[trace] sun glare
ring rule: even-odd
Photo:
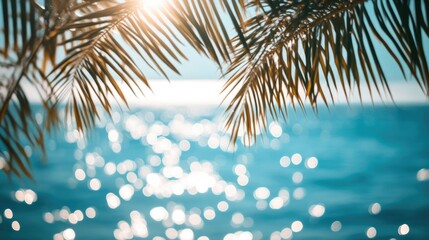
[[[142,0],[142,5],[147,8],[152,9],[159,9],[166,5],[167,0]]]

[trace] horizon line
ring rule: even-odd
[[[177,80],[163,80],[158,79],[154,80],[148,80],[152,91],[145,86],[142,86],[143,92],[136,95],[127,87],[122,88],[124,94],[127,98],[129,106],[169,107],[182,106],[223,106],[228,101],[228,97],[221,93],[225,80],[220,79],[216,80],[205,79]],[[334,95],[335,101],[328,100],[328,104],[332,104],[339,105],[343,104],[378,105],[414,105],[429,104],[429,99],[424,93],[417,83],[408,81],[391,81],[389,85],[393,98],[393,102],[386,91],[381,89],[382,97],[376,92],[372,94],[372,100],[367,87],[361,86],[361,94],[362,98],[360,99],[357,90],[349,92],[349,100],[348,102],[342,90],[331,89]],[[31,84],[26,84],[23,87],[31,103],[40,103],[40,99]],[[324,104],[321,98],[319,98],[319,103]],[[324,90],[328,91],[327,86],[323,86]],[[112,102],[116,101],[112,95]],[[124,82],[118,85],[124,85]]]

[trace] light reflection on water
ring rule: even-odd
[[[319,170],[322,161],[316,156],[282,150],[294,137],[305,133],[305,127],[298,123],[286,130],[284,125],[277,122],[270,122],[268,130],[270,140],[254,145],[256,152],[242,147],[255,144],[243,141],[241,146],[232,147],[229,143],[229,137],[222,132],[220,121],[186,115],[179,113],[162,116],[155,112],[146,111],[129,115],[114,113],[111,121],[103,118],[97,124],[100,142],[86,142],[80,133],[70,126],[63,139],[72,146],[73,165],[66,174],[68,187],[72,194],[82,195],[77,208],[72,202],[55,209],[45,205],[46,193],[37,193],[37,189],[21,188],[12,192],[11,197],[16,203],[43,207],[43,212],[35,217],[52,226],[61,226],[50,236],[54,239],[78,239],[85,225],[107,221],[116,223],[114,229],[108,229],[111,238],[120,239],[149,238],[158,240],[163,239],[222,239],[226,240],[314,238],[313,227],[335,239],[346,228],[351,221],[335,211],[335,205],[323,201],[326,197],[316,198],[315,190],[324,191],[331,195],[335,187],[328,190],[318,187],[318,174],[326,174],[326,169]],[[0,227],[7,230],[32,232],[31,226],[21,224],[20,220],[27,217],[22,212],[18,218],[14,213],[15,208],[0,205]],[[360,213],[367,219],[383,215],[384,207],[381,202],[368,201]],[[383,226],[363,222],[356,236],[370,238],[378,237]],[[399,238],[413,232],[413,225],[399,221],[388,235]],[[415,173],[415,182],[425,182],[429,180],[429,170],[421,166]],[[58,141],[51,145],[53,149],[60,149],[64,144]],[[0,158],[0,168],[7,167],[4,160]],[[270,172],[265,170],[261,161],[266,161]],[[97,198],[86,201],[84,194]],[[323,138],[330,135],[323,130]],[[342,204],[349,204],[345,198]],[[319,230],[322,223],[324,231]],[[273,174],[264,176],[260,173]]]

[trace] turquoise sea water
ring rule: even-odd
[[[102,120],[85,143],[71,128],[52,136],[47,142],[49,160],[47,164],[41,163],[39,152],[33,152],[32,159],[35,182],[16,180],[9,182],[4,175],[0,175],[0,239],[197,239],[369,239],[429,239],[429,106],[351,106],[336,106],[329,111],[322,109],[317,116],[311,112],[291,115],[287,123],[272,123],[266,136],[249,149],[239,142],[236,150],[228,148],[228,136],[221,132],[220,109],[142,109],[129,113],[115,113],[112,120]]]

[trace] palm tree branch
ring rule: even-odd
[[[222,90],[227,93],[226,100],[231,95],[235,95],[226,110],[227,115],[226,128],[232,131],[231,141],[235,142],[239,132],[254,136],[260,126],[266,126],[266,108],[274,120],[278,118],[277,110],[285,118],[287,114],[287,97],[293,107],[296,103],[304,110],[304,99],[308,100],[315,111],[317,111],[317,99],[321,98],[323,103],[328,107],[328,100],[320,81],[321,76],[325,77],[331,101],[335,102],[330,84],[331,81],[337,90],[336,74],[347,100],[352,87],[356,87],[361,99],[361,81],[364,79],[372,99],[372,86],[380,96],[379,83],[391,97],[389,85],[376,49],[372,39],[382,39],[381,43],[391,55],[405,76],[404,63],[411,70],[420,85],[421,79],[428,79],[427,61],[423,45],[422,32],[428,26],[421,20],[423,13],[418,14],[412,13],[406,1],[387,2],[388,7],[382,6],[383,16],[377,13],[379,0],[374,0],[375,15],[379,25],[394,44],[396,50],[394,51],[377,31],[372,18],[366,10],[367,0],[353,1],[331,1],[329,6],[323,6],[320,12],[315,11],[304,14],[302,9],[296,11],[300,13],[290,17],[281,14],[288,11],[287,7],[305,5],[306,3],[295,5],[291,4],[283,6],[278,2],[254,0],[253,5],[262,8],[263,12],[252,17],[245,22],[246,28],[245,37],[246,47],[238,37],[234,38],[236,49],[235,56],[226,73],[231,75]],[[398,18],[394,17],[393,3],[400,13]],[[258,125],[244,121],[258,119]],[[268,7],[263,3],[268,2],[272,5]],[[403,62],[397,57],[398,53],[404,61]],[[396,31],[395,38],[390,32]],[[386,21],[391,27],[384,26]],[[252,106],[252,112],[247,108]],[[330,66],[333,61],[335,67]],[[279,7],[273,8],[276,3]],[[251,115],[256,114],[259,118]]]
[[[132,88],[128,81],[135,81],[122,66],[120,70],[114,65],[121,66],[119,61],[126,62],[131,71],[135,74],[147,85],[147,81],[127,54],[121,54],[111,55],[107,47],[117,50],[122,53],[126,53],[124,49],[120,49],[120,44],[116,44],[111,33],[114,29],[118,28],[138,10],[127,3],[121,5],[117,5],[113,7],[94,12],[76,19],[72,26],[84,28],[88,27],[92,28],[94,24],[82,24],[78,21],[91,19],[94,17],[101,18],[99,17],[110,16],[114,13],[119,16],[103,23],[100,30],[89,29],[97,33],[96,37],[72,48],[67,50],[72,54],[66,58],[52,70],[51,74],[58,72],[53,78],[54,86],[63,89],[67,85],[69,90],[63,93],[70,92],[72,104],[66,106],[74,106],[73,114],[80,114],[74,116],[79,130],[83,130],[94,125],[94,113],[97,113],[95,105],[91,99],[91,93],[94,88],[89,88],[90,83],[84,80],[88,75],[80,71],[84,68],[98,85],[97,79],[102,80],[105,90],[99,87],[97,88],[102,94],[97,96],[106,111],[110,111],[111,104],[105,104],[108,100],[108,94],[112,94],[117,93],[126,105],[127,101],[120,87],[116,84],[116,80],[113,76],[109,74],[108,66],[118,74],[131,90]],[[94,66],[98,66],[101,71],[95,71],[91,70]],[[80,109],[77,99],[81,99],[80,103],[85,103]],[[111,57],[107,60],[102,54],[106,54]],[[104,81],[105,77],[109,78],[109,82]],[[72,80],[64,82],[63,78]],[[107,65],[101,64],[102,59]],[[137,87],[141,91],[140,87],[134,82]],[[117,62],[113,65],[111,61]],[[80,40],[80,37],[73,40]],[[62,28],[69,29],[67,26]],[[107,86],[111,83],[111,87]],[[68,73],[64,75],[64,72]]]

